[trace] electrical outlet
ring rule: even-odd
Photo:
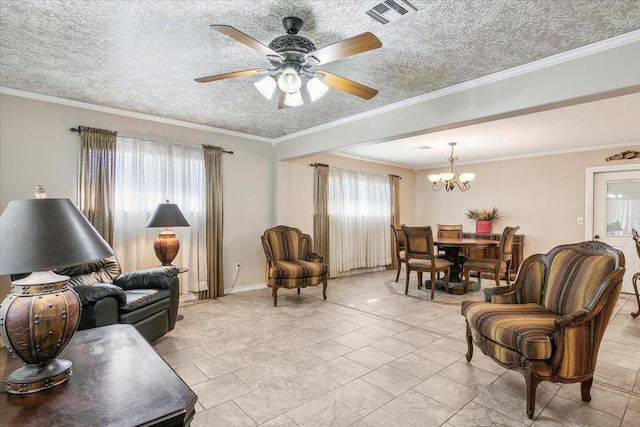
[[[241,263],[235,263],[235,269],[236,271],[240,270],[241,265],[239,264]]]

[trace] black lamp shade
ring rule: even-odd
[[[189,224],[176,203],[160,203],[156,208],[146,225],[146,227],[189,227]]]
[[[13,274],[52,270],[80,264],[113,255],[112,249],[85,217],[69,199],[29,199],[10,202],[0,218],[0,274]]]

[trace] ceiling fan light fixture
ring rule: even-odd
[[[314,77],[314,78],[310,79],[307,84],[307,88],[311,101],[314,102],[320,98],[325,95],[329,88],[328,86],[323,83],[320,79]]]
[[[301,87],[302,83],[301,79],[297,71],[293,67],[289,66],[284,69],[282,73],[278,79],[278,87],[284,92],[288,94],[292,94],[299,91]]]
[[[286,106],[295,107],[303,105],[303,100],[299,91],[298,92],[292,93],[288,93],[284,99],[284,103]]]
[[[266,76],[254,84],[257,90],[267,99],[271,100],[274,92],[277,86],[275,79],[271,76]]]

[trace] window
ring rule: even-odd
[[[342,273],[355,269],[384,266],[391,263],[390,237],[389,226],[391,219],[390,186],[388,177],[330,167],[329,172],[328,209],[329,221],[329,249],[331,276],[335,277]]]

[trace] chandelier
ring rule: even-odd
[[[454,148],[457,142],[450,142],[451,150],[451,155],[445,159],[450,163],[441,174],[434,174],[428,175],[428,179],[432,184],[432,188],[435,192],[444,187],[446,191],[450,191],[454,190],[456,186],[462,191],[467,191],[470,187],[470,181],[474,180],[475,174],[473,173],[460,173],[454,162],[459,158],[454,155]]]

